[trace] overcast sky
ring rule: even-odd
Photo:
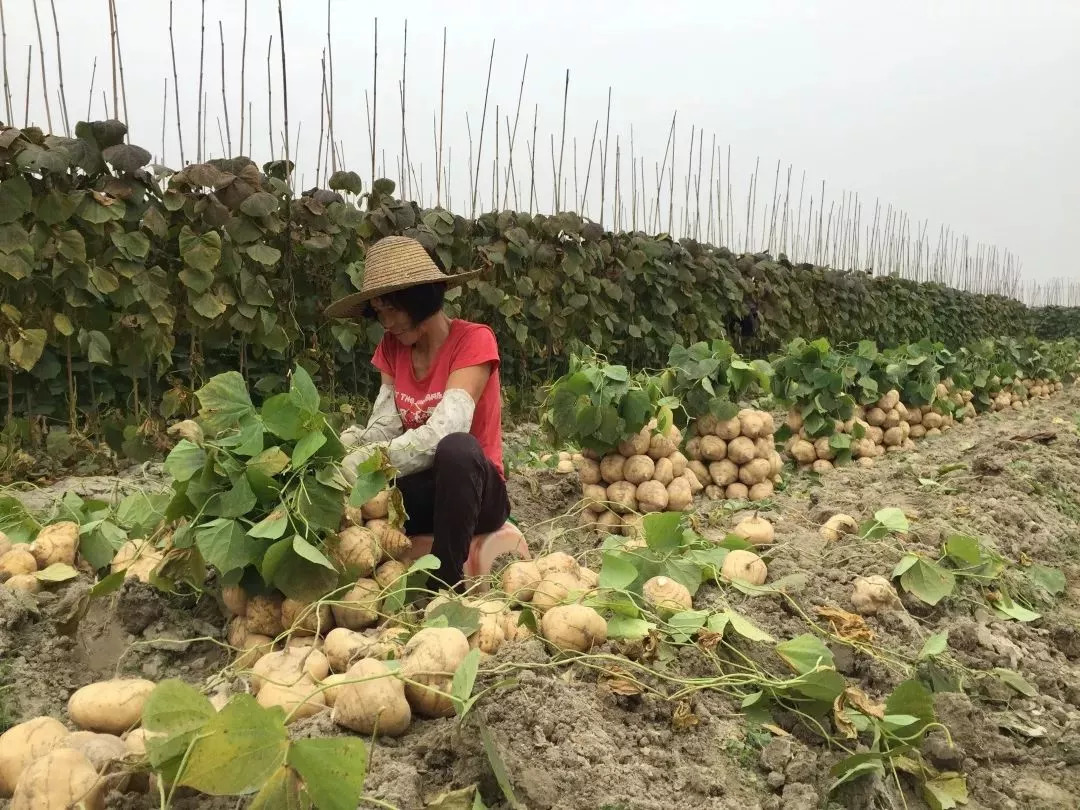
[[[433,203],[443,29],[447,31],[444,149],[453,209],[467,215],[470,208],[468,114],[475,156],[479,147],[489,55],[495,49],[480,171],[478,208],[491,208],[496,104],[499,109],[500,177],[508,168],[507,117],[514,118],[525,55],[529,57],[513,162],[522,207],[527,209],[534,106],[539,105],[535,175],[538,206],[548,211],[553,203],[552,133],[558,162],[565,71],[571,71],[563,163],[564,209],[587,197],[587,214],[600,218],[599,144],[584,193],[590,146],[596,121],[603,139],[608,88],[613,88],[604,223],[612,225],[616,138],[621,156],[622,225],[631,225],[630,135],[633,128],[635,158],[645,158],[646,210],[656,195],[656,164],[664,162],[671,119],[677,109],[673,227],[682,231],[691,128],[704,133],[700,236],[715,238],[717,225],[708,226],[710,154],[715,135],[726,210],[727,150],[731,150],[733,211],[724,214],[725,241],[758,249],[770,241],[766,223],[779,160],[781,209],[789,166],[793,167],[788,217],[795,219],[804,171],[802,241],[811,202],[821,209],[821,184],[838,213],[846,192],[858,195],[864,235],[879,199],[882,224],[889,204],[905,212],[916,229],[924,220],[935,244],[940,227],[1019,256],[1026,278],[1077,277],[1070,259],[1080,211],[1080,6],[1079,0],[914,0],[906,3],[774,0],[747,2],[428,2],[388,4],[332,0],[335,132],[346,165],[370,180],[370,150],[365,103],[373,87],[374,12],[379,14],[377,163],[394,179],[400,147],[403,25],[409,18],[405,121],[417,195]],[[116,0],[132,140],[161,156],[163,89],[169,82],[163,162],[180,167],[166,0]],[[299,172],[306,187],[315,184],[322,52],[326,44],[326,0],[284,0],[290,139],[299,138]],[[101,119],[112,96],[107,0],[56,0],[69,120],[85,119],[94,58],[97,64],[91,116]],[[218,20],[224,28],[229,127],[238,154],[243,0],[207,0],[203,90],[208,97],[207,157],[222,156],[218,124],[224,129]],[[267,47],[271,34],[274,146],[282,152],[281,62],[276,0],[249,0],[246,87],[254,118],[253,157],[261,163],[268,158]],[[46,125],[32,0],[6,0],[7,66],[17,125],[25,119],[27,48],[33,46],[29,114],[32,124]],[[174,22],[185,160],[196,158],[200,0],[177,0]],[[57,92],[56,48],[49,2],[39,0],[54,130],[62,130]],[[750,176],[760,158],[755,236],[746,240],[746,201]],[[660,231],[669,229],[667,181],[660,204]],[[789,251],[802,254],[793,225],[786,233]],[[574,181],[573,138],[577,139],[577,194]],[[638,205],[638,227],[652,216]],[[771,242],[780,243],[781,212]],[[691,190],[690,221],[699,208]]]

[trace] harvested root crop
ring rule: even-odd
[[[389,500],[389,490],[384,490],[362,505],[361,510],[364,520],[383,519],[387,518],[388,514]]]
[[[57,747],[71,732],[56,718],[42,716],[14,725],[0,736],[0,797],[6,798],[11,796],[22,773],[31,763]]]
[[[891,583],[884,577],[880,575],[873,575],[869,577],[860,577],[856,579],[851,597],[851,602],[857,613],[861,615],[876,615],[877,613],[904,609],[896,592]]]
[[[324,634],[334,627],[330,604],[319,604],[305,603],[287,598],[282,601],[282,622],[286,629],[295,635],[308,636]]]
[[[0,582],[5,582],[15,576],[26,574],[32,574],[37,571],[37,565],[34,557],[26,546],[15,546],[0,558]]]
[[[546,611],[567,600],[574,594],[582,589],[578,575],[559,571],[554,571],[544,576],[534,591],[531,603],[538,611]]]
[[[248,598],[245,615],[247,631],[276,638],[284,629],[282,621],[282,598],[276,594],[259,594]]]
[[[683,585],[665,576],[657,576],[646,581],[642,587],[642,595],[646,603],[662,618],[667,618],[676,613],[692,609],[692,599],[688,589]]]
[[[340,533],[335,553],[339,562],[358,577],[367,577],[371,574],[382,559],[382,551],[375,533],[368,528],[350,527]]]
[[[542,579],[539,566],[535,561],[515,561],[507,566],[502,573],[500,580],[501,590],[509,596],[521,602],[528,602],[533,598],[533,594]]]
[[[154,682],[144,679],[120,678],[92,683],[75,691],[68,700],[68,712],[72,722],[83,730],[119,735],[140,723],[144,703],[155,687]]]
[[[335,688],[336,693],[331,718],[334,723],[366,736],[378,733],[392,738],[402,735],[411,723],[412,711],[406,696],[405,685],[400,678],[396,677],[384,663],[373,659],[363,659],[351,667],[343,677],[348,682]]]
[[[338,601],[332,604],[331,609],[334,620],[338,625],[353,630],[361,630],[377,623],[379,616],[381,587],[374,579],[359,579],[347,593]]]
[[[601,615],[594,609],[585,605],[575,604],[555,607],[545,613],[541,620],[541,632],[546,639],[561,650],[571,650],[583,653],[589,652],[596,646],[605,642],[607,637],[607,624]]]
[[[405,692],[409,704],[416,713],[426,717],[449,717],[454,715],[453,703],[449,697],[453,675],[470,650],[467,637],[457,628],[424,627],[406,644],[401,670],[402,676],[406,679]]]
[[[762,585],[767,579],[767,568],[763,560],[757,555],[752,552],[744,550],[731,550],[725,558],[720,573],[729,580],[738,580],[754,585]]]
[[[29,549],[36,561],[38,570],[43,570],[51,565],[60,563],[70,565],[74,565],[79,543],[79,525],[71,520],[45,526],[30,545]]]
[[[56,748],[28,765],[20,778],[11,801],[10,810],[63,810],[77,806],[89,810],[103,810],[106,782],[101,779],[93,765],[84,754],[70,748]]]
[[[770,521],[755,514],[740,521],[732,530],[732,534],[739,537],[756,546],[767,546],[773,544],[775,535],[774,527]]]
[[[305,677],[313,681],[320,681],[328,675],[330,670],[328,659],[325,653],[312,647],[298,647],[270,653],[262,657],[252,668],[252,688],[257,694],[268,684],[276,684],[282,686],[292,686]]]
[[[839,513],[832,516],[820,527],[819,532],[820,536],[829,541],[834,542],[840,539],[843,535],[852,534],[858,531],[858,523],[854,518],[845,514]]]
[[[317,683],[305,672],[297,679],[287,684],[267,683],[262,686],[256,697],[258,704],[266,708],[279,706],[285,713],[289,722],[313,716],[327,708],[326,700]]]

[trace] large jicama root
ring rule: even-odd
[[[450,627],[445,628],[427,627],[422,629],[406,643],[401,669],[402,676],[406,679],[405,691],[409,704],[416,713],[428,717],[449,717],[454,715],[454,706],[449,696],[454,673],[469,652],[469,643],[467,638],[459,629]]]
[[[330,669],[327,656],[323,652],[312,647],[295,647],[264,655],[252,668],[252,689],[258,694],[267,685],[291,687],[306,679],[317,682],[326,677]]]
[[[325,638],[322,650],[326,657],[331,670],[336,673],[344,673],[356,662],[370,655],[376,641],[362,633],[342,627],[338,627],[331,631]]]
[[[775,533],[772,523],[756,514],[740,521],[732,530],[732,534],[739,537],[756,546],[767,546],[773,544]]]
[[[43,570],[51,565],[60,563],[74,566],[79,543],[79,524],[69,521],[65,521],[47,526],[40,531],[35,539],[30,545],[29,549],[36,561],[38,570]]]
[[[692,600],[690,592],[684,585],[664,576],[657,576],[646,581],[642,587],[642,595],[646,603],[662,618],[668,618],[675,613],[692,610]]]
[[[317,604],[300,602],[286,597],[281,604],[282,625],[293,634],[300,636],[324,635],[335,626],[330,604]]]
[[[97,771],[85,755],[71,748],[57,748],[31,763],[24,771],[14,792],[10,806],[11,810],[64,810],[71,807],[80,807],[86,810],[101,810],[104,806],[105,781],[100,778]]]
[[[110,573],[125,572],[125,579],[135,579],[149,585],[151,573],[164,561],[164,552],[153,545],[149,540],[143,539],[130,540],[123,544],[114,557],[110,565]]]
[[[403,681],[394,675],[384,663],[373,659],[363,659],[351,667],[343,677],[346,682],[336,688],[331,718],[334,723],[366,736],[376,733],[391,737],[401,736],[410,725],[412,717],[411,707],[407,699]]]
[[[354,574],[359,578],[369,577],[382,560],[382,550],[377,537],[371,529],[352,526],[339,533],[337,544],[333,551],[337,559],[349,572]]]
[[[767,568],[763,560],[757,555],[752,552],[744,550],[732,550],[726,555],[720,572],[726,579],[743,581],[753,585],[762,585],[767,579]]]
[[[325,696],[314,679],[305,673],[295,680],[287,684],[265,683],[259,691],[256,697],[258,704],[266,708],[279,707],[284,711],[290,722],[313,716],[327,708]]]
[[[154,682],[143,679],[122,678],[93,683],[81,688],[72,694],[68,702],[68,712],[73,724],[84,730],[118,735],[139,724],[141,719],[143,706],[155,686]]]
[[[340,600],[331,605],[332,614],[337,625],[353,630],[361,630],[377,623],[380,615],[380,602],[379,597],[382,589],[377,581],[370,579],[359,579],[355,584]]]
[[[500,581],[501,590],[511,598],[524,602],[530,601],[542,578],[540,568],[536,561],[513,561],[502,573]]]
[[[0,736],[0,797],[6,798],[11,797],[21,774],[31,763],[53,750],[71,733],[59,720],[49,717],[37,717],[11,727]]]
[[[556,606],[545,613],[541,620],[541,631],[544,637],[558,648],[564,650],[571,650],[584,653],[605,642],[607,637],[607,626],[602,616],[593,608],[579,604]]]
[[[854,533],[858,531],[858,523],[854,518],[845,514],[839,513],[832,516],[820,527],[819,532],[820,536],[829,541],[838,541],[842,535]]]
[[[861,577],[856,579],[851,597],[851,602],[858,614],[865,615],[871,615],[892,610],[902,610],[903,606],[893,586],[885,577],[878,575],[874,575],[865,578]]]
[[[16,576],[32,574],[38,570],[36,561],[33,555],[26,546],[15,546],[0,557],[0,582],[5,582]]]

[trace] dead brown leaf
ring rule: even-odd
[[[791,734],[782,728],[776,725],[768,723],[765,723],[760,726],[779,737],[791,737]]]
[[[677,731],[685,731],[691,729],[699,724],[699,718],[693,712],[688,701],[679,701],[676,705],[672,717],[672,726]]]
[[[719,644],[723,637],[723,634],[701,629],[698,634],[698,644],[704,649],[711,651]]]
[[[833,704],[833,714],[834,724],[838,732],[848,739],[855,739],[858,734],[857,730],[853,723],[849,720],[845,714],[845,696],[842,694],[836,697]]]
[[[604,672],[598,679],[598,684],[611,693],[624,696],[630,696],[642,694],[644,690],[642,686],[634,681],[631,673],[619,667],[614,667]]]
[[[857,687],[846,687],[842,696],[853,708],[868,716],[883,719],[885,715],[885,704],[875,702],[860,689]]]
[[[817,615],[828,622],[833,632],[838,636],[846,640],[861,642],[871,642],[874,638],[874,632],[867,626],[863,617],[834,607],[826,606],[815,608]]]

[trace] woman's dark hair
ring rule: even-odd
[[[380,300],[404,312],[408,315],[414,326],[423,322],[441,310],[443,306],[446,289],[446,284],[441,282],[429,282],[379,296]],[[363,314],[369,318],[376,318],[376,312],[369,303]]]

